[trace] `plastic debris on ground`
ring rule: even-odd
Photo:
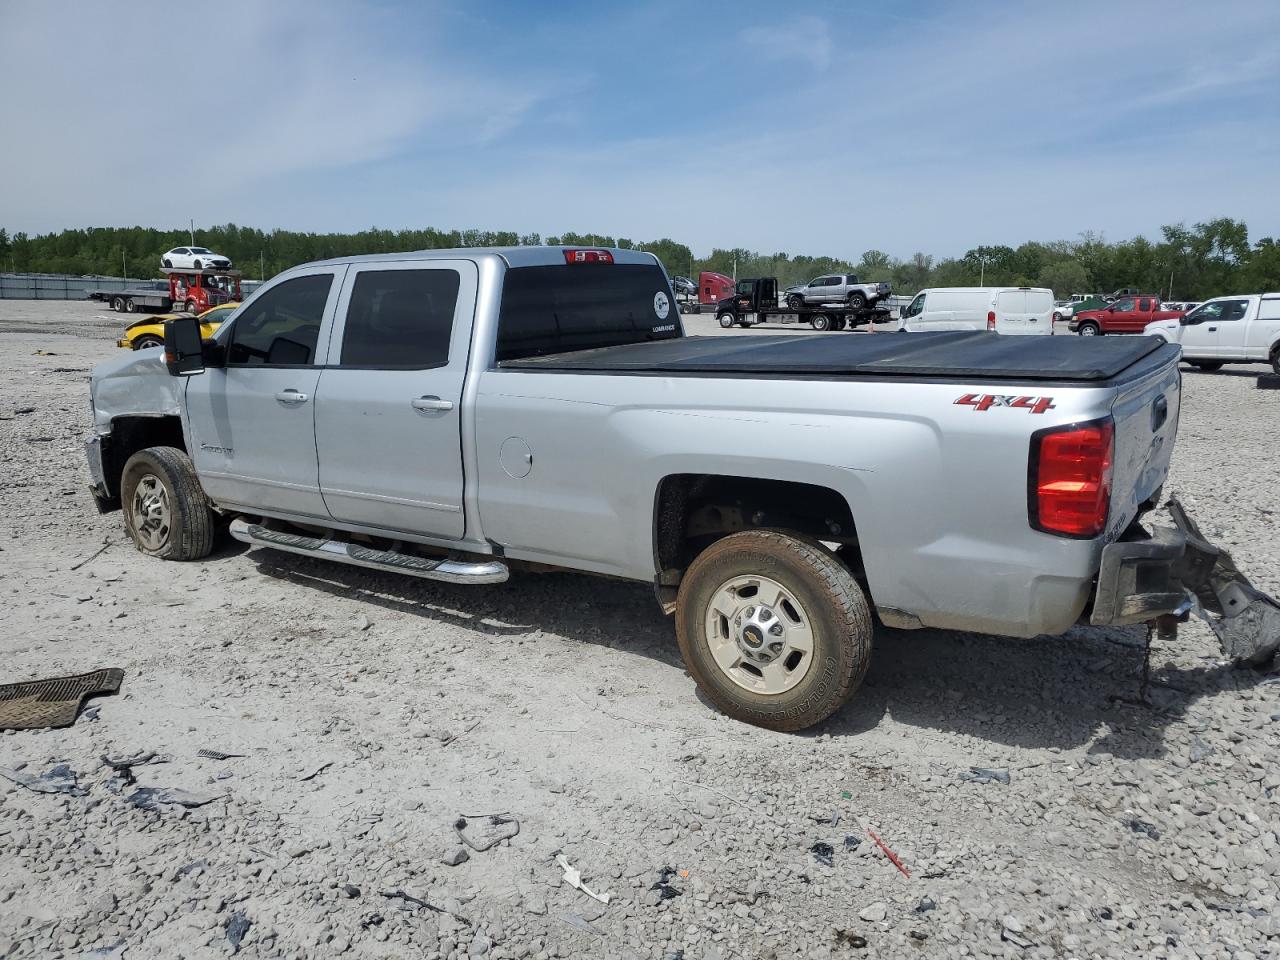
[[[454,830],[460,840],[476,852],[484,852],[501,843],[518,835],[520,831],[520,821],[506,813],[495,813],[482,815],[460,816],[454,823]],[[473,820],[482,822],[487,829],[481,831],[477,830]]]
[[[674,868],[667,866],[660,871],[658,880],[648,889],[658,891],[660,900],[672,899],[682,895],[683,891],[671,885],[669,881],[681,873],[687,878],[688,871],[678,871]]]
[[[158,811],[166,806],[175,805],[190,809],[206,805],[225,796],[225,794],[200,794],[178,788],[140,787],[128,796],[128,802],[140,809],[151,811]]]
[[[1004,785],[1009,785],[1011,781],[1009,771],[1004,768],[997,769],[976,767],[970,767],[968,772],[962,773],[960,779],[967,782],[982,783],[998,782]]]
[[[571,925],[600,937],[605,937],[605,932],[579,915],[571,913],[560,914],[561,920]]]
[[[63,763],[54,766],[44,773],[38,775],[0,766],[0,776],[34,792],[45,793],[63,793],[75,796],[86,796],[89,790],[79,786],[77,776],[68,764]]]
[[[810,851],[813,855],[816,862],[820,865],[828,867],[833,866],[834,847],[828,843],[819,841],[815,843],[810,847]]]
[[[238,953],[245,936],[252,925],[252,922],[243,911],[234,911],[229,917],[226,924],[226,937],[232,948],[232,953]]]
[[[576,868],[571,866],[563,854],[556,854],[555,861],[563,870],[563,882],[577,889],[593,899],[607,905],[610,901],[611,895],[607,893],[597,893],[589,889],[582,881],[580,871]]]

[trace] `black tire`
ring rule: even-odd
[[[124,308],[124,298],[118,296],[111,299],[111,308],[117,312],[123,312]]]
[[[198,259],[193,261],[193,269],[198,271],[202,269],[202,262]]]
[[[185,304],[185,309],[189,314],[196,315],[199,311],[199,304],[194,300],[188,300]]]
[[[714,543],[695,558],[683,577],[677,597],[676,616],[677,635],[685,666],[704,694],[722,711],[736,720],[779,731],[801,730],[823,721],[847,702],[860,685],[869,666],[874,628],[868,603],[848,567],[816,540],[781,531],[757,530],[733,534]],[[715,661],[707,629],[710,602],[723,587],[737,577],[767,576],[796,597],[808,622],[812,638],[811,661],[805,673],[786,691],[772,694],[752,692],[733,680]]]
[[[802,309],[805,303],[802,296],[794,294],[787,297],[787,307],[793,311],[798,311]]]
[[[728,313],[721,313],[717,319],[720,327],[726,329],[732,328],[736,321],[733,315]]]
[[[851,309],[860,310],[866,307],[866,296],[860,292],[855,292],[850,295],[848,299],[848,303]]]
[[[1276,375],[1280,375],[1280,343],[1271,350],[1270,359],[1273,371]]]
[[[1081,336],[1099,336],[1103,335],[1099,325],[1091,321],[1087,321],[1080,324],[1077,333]]]
[[[155,335],[147,334],[136,338],[133,342],[133,350],[139,350],[148,349],[165,346],[163,339]]]
[[[822,332],[830,330],[832,325],[832,320],[828,314],[819,313],[813,316],[810,322],[813,329]]]
[[[162,266],[166,268],[172,268],[172,264],[171,259],[166,258],[162,259]]]
[[[144,449],[132,455],[126,463],[121,476],[121,499],[126,529],[140,552],[162,559],[183,561],[200,559],[208,555],[213,548],[215,529],[214,514],[196,475],[193,464],[185,452],[173,447],[159,446]],[[167,522],[149,530],[143,517],[146,486],[154,490],[163,489]]]
[[[1191,365],[1202,371],[1209,372],[1220,370],[1225,365],[1221,362],[1207,361],[1191,361]]]
[[[137,311],[138,307],[132,298],[127,298],[124,303],[124,310],[128,313],[133,313]]]

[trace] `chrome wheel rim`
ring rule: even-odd
[[[143,476],[135,487],[131,505],[132,525],[135,535],[146,549],[158,550],[166,544],[170,534],[172,517],[166,488],[156,476],[148,474]]]
[[[1097,331],[1091,326],[1083,326],[1080,330],[1080,336],[1095,336]]]
[[[723,674],[743,689],[762,695],[778,695],[793,689],[806,675],[813,661],[814,631],[809,615],[794,593],[772,578],[743,574],[727,580],[713,592],[705,617],[705,636],[713,661]]]

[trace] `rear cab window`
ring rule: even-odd
[[[495,359],[496,363],[546,355],[682,337],[683,331],[665,273],[657,263],[643,264],[614,263],[610,264],[572,264],[514,267],[506,270],[499,317]]]

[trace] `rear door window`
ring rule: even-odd
[[[569,264],[510,268],[504,280],[496,350],[496,362],[550,354],[679,337],[683,333],[664,272],[655,264]]]
[[[1021,317],[1026,311],[1026,291],[1014,290],[999,291],[997,298],[997,310],[1000,315]]]
[[[358,274],[352,290],[342,339],[341,366],[383,369],[425,369],[448,364],[451,337],[459,287],[459,274],[453,269],[424,269],[420,270],[365,270]]]

